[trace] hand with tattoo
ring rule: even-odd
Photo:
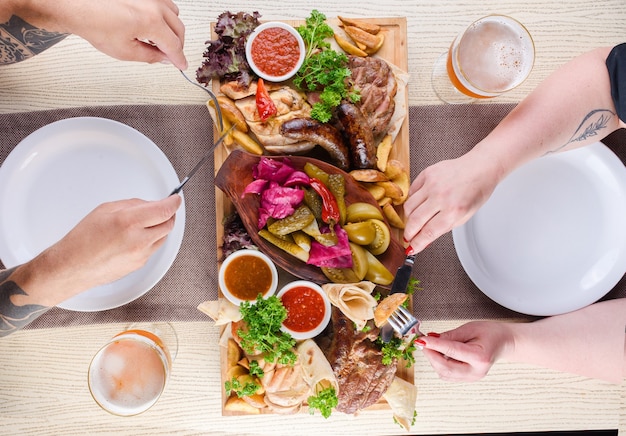
[[[495,129],[469,152],[455,159],[439,162],[423,170],[413,182],[404,209],[407,219],[404,236],[414,253],[422,251],[437,238],[467,221],[487,200],[501,180],[524,163],[544,155],[587,145],[598,141],[625,124],[618,119],[611,95],[609,79],[605,62],[611,48],[601,48],[583,55],[573,60],[551,75],[503,119]]]
[[[172,0],[111,0],[104,2],[96,0],[56,0],[52,2],[47,0],[14,0],[0,10],[0,32],[0,64],[15,62],[26,59],[49,47],[71,33],[81,37],[102,52],[117,59],[152,63],[159,62],[171,63],[180,69],[187,69],[187,61],[183,52],[185,27],[178,15],[180,10]]]
[[[105,203],[97,207],[84,218],[61,240],[27,263],[0,273],[0,336],[6,335],[24,326],[53,306],[85,290],[114,281],[143,266],[154,252],[163,244],[174,225],[176,212],[182,201],[180,195],[173,195],[159,201],[147,201],[132,199]]]

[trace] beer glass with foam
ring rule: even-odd
[[[468,103],[481,99],[486,99],[496,97],[520,85],[529,75],[533,67],[535,54],[533,39],[526,28],[518,21],[510,17],[502,15],[489,15],[474,22],[455,38],[448,52],[441,55],[435,64],[432,78],[433,88],[441,100],[450,104]]]
[[[103,409],[115,415],[130,416],[144,412],[156,403],[164,389],[170,374],[172,364],[177,352],[177,337],[173,328],[168,322],[167,323],[133,324],[126,330],[113,337],[96,353],[90,364],[88,374],[88,384],[92,397]]]

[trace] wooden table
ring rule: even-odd
[[[23,330],[0,340],[0,433],[5,434],[185,434],[356,434],[401,434],[387,411],[368,412],[356,417],[337,414],[326,421],[318,416],[221,417],[218,330],[209,322],[175,323],[181,341],[171,380],[159,402],[150,411],[133,418],[117,418],[102,411],[90,397],[86,384],[87,364],[102,342],[124,327],[119,324],[92,325],[60,329]],[[410,105],[441,104],[430,87],[431,66],[461,28],[476,18],[489,13],[507,13],[523,22],[534,37],[537,53],[535,67],[529,79],[517,89],[494,102],[517,102],[561,63],[592,48],[622,42],[626,13],[622,0],[592,2],[577,0],[567,2],[539,0],[466,2],[441,0],[433,1],[318,0],[314,6],[328,16],[407,16],[410,83],[409,98]],[[416,353],[415,380],[418,387],[417,420],[412,431],[420,434],[626,428],[626,390],[619,386],[534,367],[503,362],[497,364],[483,381],[472,384],[454,384],[440,381],[420,353]],[[101,54],[77,37],[71,37],[26,63],[0,68],[0,112],[5,113],[78,106],[125,104],[204,104],[206,96],[184,81],[172,66],[118,62]],[[211,21],[222,11],[259,10],[265,19],[298,19],[307,16],[313,3],[302,0],[244,2],[180,0],[180,14],[187,27],[186,50],[191,75],[200,62]],[[425,321],[424,331],[440,331],[455,327],[467,320]]]

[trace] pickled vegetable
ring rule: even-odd
[[[289,234],[302,229],[309,225],[311,222],[315,221],[315,217],[311,211],[307,206],[303,205],[295,209],[294,213],[282,219],[276,220],[270,224],[267,227],[270,232],[276,235],[281,236]]]
[[[391,238],[389,229],[386,224],[382,221],[377,219],[373,219],[369,221],[375,226],[376,230],[376,235],[373,242],[369,244],[366,248],[374,255],[379,255],[385,252],[390,244]]]
[[[327,186],[334,196],[338,207],[340,217],[339,222],[342,225],[346,223],[347,207],[345,201],[346,188],[345,187],[345,181],[344,177],[340,174],[330,174]]]
[[[328,187],[329,174],[324,171],[311,162],[306,162],[303,169],[304,171],[309,177],[318,179]]]
[[[259,230],[259,235],[274,245],[286,252],[307,263],[309,257],[309,253],[293,242],[290,242],[275,235],[265,229]]]
[[[360,245],[367,245],[371,244],[374,240],[376,236],[376,226],[369,220],[365,221],[345,224],[343,228],[346,232],[350,241]]]
[[[394,278],[393,274],[385,267],[383,263],[378,260],[375,256],[368,251],[366,253],[368,264],[367,272],[364,279],[377,284],[384,285],[388,285],[392,283]]]
[[[383,215],[380,209],[376,206],[370,203],[362,202],[351,203],[347,208],[346,222],[350,223],[354,222],[365,221],[369,219],[373,219],[384,220]]]

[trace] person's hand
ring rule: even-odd
[[[183,52],[185,28],[178,16],[179,8],[170,0],[111,0],[104,2],[90,0],[79,2],[73,6],[79,9],[71,14],[79,20],[72,20],[70,31],[88,41],[97,49],[117,59],[141,61],[150,63],[168,61],[181,70],[187,69],[187,62]]]
[[[175,222],[175,214],[182,201],[180,195],[173,195],[158,201],[148,201],[133,199],[105,203],[97,207],[84,218],[64,237],[36,259],[36,263],[32,268],[40,276],[42,281],[49,281],[46,288],[59,288],[64,295],[50,292],[46,296],[60,301],[47,301],[47,305],[53,305],[81,291],[114,281],[142,267],[156,250],[163,245]]]
[[[513,334],[507,323],[499,322],[475,321],[463,325],[453,330],[439,334],[431,333],[418,339],[415,343],[421,347],[424,354],[441,379],[449,381],[475,381],[484,377],[498,358],[509,348],[514,346]]]
[[[416,178],[411,185],[408,198],[404,205],[404,211],[407,218],[404,234],[404,239],[408,242],[414,253],[418,253],[443,234],[466,222],[490,196],[499,181],[497,167],[478,153],[471,152],[456,159],[441,161],[423,170]]]
[[[168,62],[183,70],[187,68],[187,61],[183,52],[185,27],[178,15],[180,10],[172,0],[111,0],[107,1],[91,0],[15,0],[10,4],[9,12],[18,16],[28,23],[41,29],[54,32],[70,33],[80,36],[102,52],[117,59],[152,63],[159,62]]]

